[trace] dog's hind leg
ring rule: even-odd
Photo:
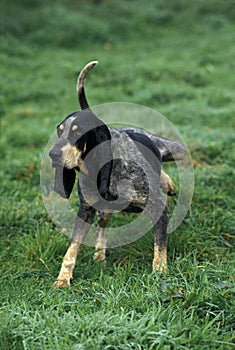
[[[95,247],[94,260],[97,261],[102,262],[100,263],[105,264],[105,257],[107,242],[107,230],[106,228],[111,216],[111,213],[103,212],[99,211],[97,216],[99,228],[98,226],[97,231],[96,242]]]
[[[81,205],[77,216],[75,225],[71,241],[68,249],[63,259],[63,260],[60,272],[55,284],[55,288],[62,288],[70,285],[73,277],[73,272],[76,262],[77,255],[81,247],[83,241],[87,234],[92,223],[94,219],[95,213],[95,209],[90,207],[86,207]]]
[[[161,216],[160,217],[156,223],[154,223],[154,255],[153,262],[152,266],[154,271],[166,272],[167,270],[167,226],[168,222],[167,209],[167,205],[161,200],[162,204],[160,210],[162,210]]]

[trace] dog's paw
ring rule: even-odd
[[[159,250],[159,248],[157,244],[155,242],[154,247],[154,256],[152,266],[153,272],[157,272],[166,273],[167,271],[167,250],[166,246]]]
[[[105,255],[105,251],[102,249],[97,250],[94,254],[93,259],[93,260],[100,263],[101,265],[101,266],[105,267],[106,265]]]
[[[154,264],[154,262],[152,267],[153,267],[152,271],[153,269],[153,273],[158,272],[165,274],[167,273],[167,264],[162,264],[164,263],[158,264]]]
[[[70,286],[72,282],[72,278],[68,278],[64,279],[57,279],[54,286],[56,289],[63,288]]]

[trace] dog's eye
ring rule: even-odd
[[[60,137],[64,130],[64,124],[60,124],[57,128],[57,133],[59,137]]]
[[[77,125],[73,125],[72,127],[72,131],[74,131],[78,132],[78,126]]]
[[[73,125],[71,129],[75,135],[80,136],[82,135],[81,129],[80,131],[77,125]]]

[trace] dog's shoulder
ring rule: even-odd
[[[132,174],[141,172],[141,169],[145,169],[145,170],[149,168],[149,161],[152,165],[155,173],[159,173],[161,168],[161,156],[160,152],[157,147],[149,137],[143,133],[135,132],[134,129],[120,129],[110,128],[111,140],[113,156],[113,159],[119,159],[119,162],[114,162],[114,166],[118,164],[121,172],[126,171]]]
[[[156,156],[159,162],[161,162],[162,161],[160,152],[158,148],[154,143],[149,137],[148,135],[138,131],[139,130],[131,129],[125,131],[129,136],[130,138],[136,142],[137,146],[141,151],[141,153],[146,153],[144,147],[141,147],[142,144],[144,146],[148,149]]]
[[[133,153],[133,160],[139,151],[145,158],[148,154],[148,150],[150,150],[158,160],[161,163],[161,153],[159,149],[155,143],[151,139],[147,133],[139,129],[129,128],[118,129],[114,129],[110,128],[110,132],[113,144],[120,150],[120,149],[127,154]]]

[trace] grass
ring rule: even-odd
[[[2,32],[0,46],[1,95],[0,100],[1,126],[1,185],[2,207],[1,211],[0,290],[0,349],[205,349],[231,349],[235,348],[234,261],[234,188],[233,184],[235,155],[234,144],[234,71],[235,53],[233,44],[234,28],[234,7],[231,1],[221,2],[216,0],[189,2],[185,0],[151,1],[145,4],[139,0],[114,2],[110,0],[104,0],[97,4],[93,1],[21,1],[2,5],[1,14]],[[91,59],[98,59],[101,63],[91,74],[87,83],[87,93],[91,105],[109,102],[131,102],[148,106],[165,115],[178,129],[189,147],[195,167],[195,191],[190,211],[180,227],[169,236],[169,270],[166,276],[151,273],[153,246],[152,231],[131,245],[109,250],[107,267],[101,268],[92,262],[93,249],[85,247],[79,255],[73,287],[63,290],[54,290],[53,285],[69,241],[51,222],[43,205],[39,183],[40,164],[42,155],[48,140],[58,122],[69,113],[78,109],[75,91],[75,81],[80,68]],[[128,222],[128,217],[114,216],[113,223]],[[174,174],[174,166],[170,165],[167,169]]]

